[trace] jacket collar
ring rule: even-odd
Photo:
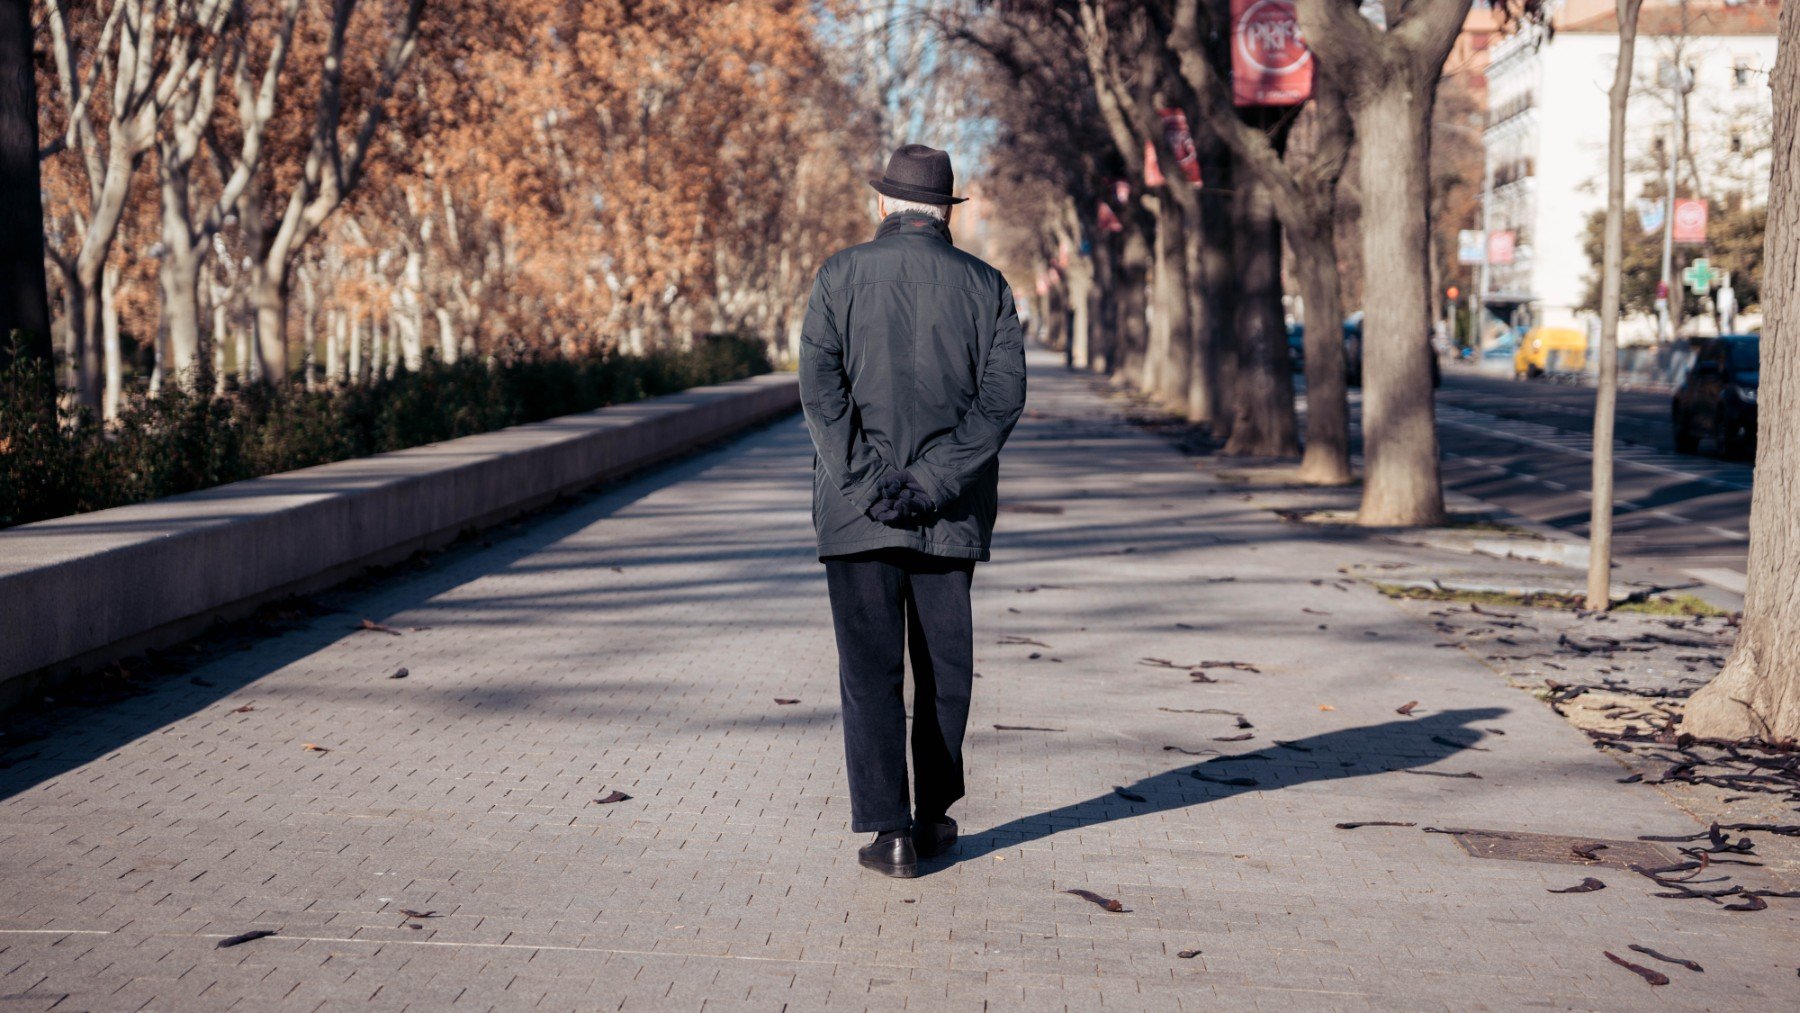
[[[946,221],[915,211],[899,211],[888,215],[879,225],[874,238],[878,240],[897,234],[924,234],[933,235],[947,243],[954,245]]]

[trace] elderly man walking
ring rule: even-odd
[[[997,508],[998,453],[1021,414],[1025,395],[1023,338],[1012,293],[997,269],[953,246],[948,226],[954,177],[947,153],[911,143],[893,153],[883,178],[873,181],[881,221],[872,241],[838,252],[822,265],[810,295],[800,350],[800,386],[805,417],[816,451],[812,510],[820,560],[824,563],[836,635],[853,832],[877,834],[858,854],[861,865],[893,877],[915,877],[919,857],[933,858],[954,844],[958,828],[947,809],[964,795],[962,748],[972,685],[971,577],[976,561],[987,560]],[[909,805],[903,663],[909,654],[913,672],[912,809]]]

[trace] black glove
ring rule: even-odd
[[[900,526],[913,522],[931,511],[932,504],[925,490],[909,472],[888,472],[877,485],[877,497],[868,509],[869,516],[877,521],[894,526]]]

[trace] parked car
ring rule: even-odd
[[[1755,446],[1760,357],[1760,339],[1758,335],[1728,335],[1704,340],[1699,346],[1693,364],[1672,397],[1673,442],[1677,452],[1696,453],[1703,437],[1711,438],[1718,455],[1738,457],[1752,452]]]
[[[1514,376],[1520,379],[1535,378],[1554,373],[1577,373],[1585,370],[1588,350],[1588,336],[1584,331],[1571,328],[1538,327],[1531,329],[1519,343],[1514,358]]]
[[[1362,382],[1363,362],[1363,328],[1364,312],[1359,310],[1347,317],[1343,325],[1345,348],[1347,381],[1350,386],[1360,386]],[[1437,388],[1441,383],[1440,363],[1429,332],[1423,338],[1428,351],[1432,386]]]

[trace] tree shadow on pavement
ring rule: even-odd
[[[1058,833],[1144,815],[1180,809],[1243,794],[1266,792],[1310,782],[1365,776],[1424,767],[1457,754],[1486,736],[1474,723],[1492,721],[1509,712],[1507,708],[1489,707],[1442,711],[1421,716],[1329,732],[1242,754],[1223,755],[1117,786],[1145,801],[1133,801],[1114,791],[1016,819],[973,834],[964,834],[952,854],[927,864],[937,869],[1043,839]],[[1382,814],[1346,813],[1343,819],[1386,818]]]

